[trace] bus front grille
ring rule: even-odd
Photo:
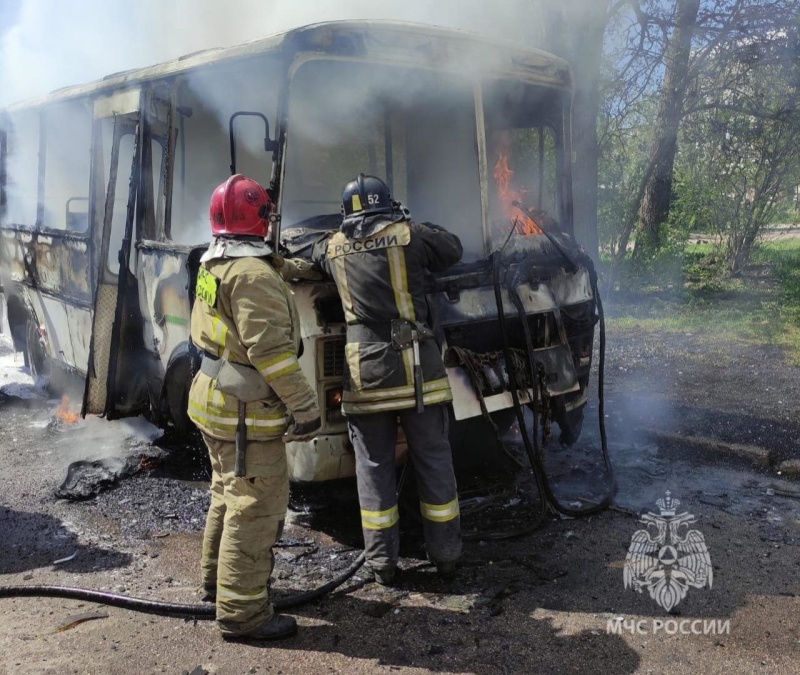
[[[323,376],[327,378],[330,377],[340,377],[344,375],[345,352],[345,338],[329,339],[324,341],[323,354]]]

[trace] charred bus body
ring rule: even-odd
[[[590,372],[596,309],[591,263],[572,240],[570,113],[572,88],[568,64],[549,54],[495,44],[461,32],[392,22],[337,22],[306,27],[233,48],[215,50],[55,92],[42,100],[20,104],[0,112],[0,260],[13,340],[37,375],[67,369],[85,379],[83,413],[118,417],[143,413],[186,432],[186,397],[196,358],[188,341],[195,272],[208,241],[207,206],[212,189],[235,170],[270,186],[281,219],[272,228],[290,254],[309,257],[313,240],[339,224],[341,187],[359,171],[380,176],[417,220],[434,222],[459,235],[465,248],[462,262],[442,276],[428,280],[430,317],[442,345],[454,394],[452,431],[455,451],[489,416],[500,431],[513,420],[512,387],[523,403],[539,402],[539,412],[557,422],[563,442],[573,442],[580,432]],[[305,350],[299,362],[317,388],[325,427],[314,442],[288,444],[292,477],[299,481],[324,481],[354,474],[353,457],[340,408],[344,358],[344,317],[333,284],[300,281],[292,286],[300,311]],[[506,360],[528,348],[538,366],[510,382]]]

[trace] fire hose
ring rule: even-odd
[[[212,604],[182,604],[150,600],[106,592],[82,588],[51,585],[22,585],[20,586],[0,586],[0,598],[19,597],[53,597],[89,601],[139,612],[174,617],[193,618],[199,620],[211,620],[216,618],[216,606]],[[330,581],[314,589],[287,597],[274,599],[273,605],[276,610],[284,610],[312,602],[335,590],[355,574],[365,561],[365,555],[362,551],[347,569]]]
[[[530,439],[527,434],[524,416],[518,394],[519,386],[517,370],[514,366],[508,337],[508,333],[499,280],[499,255],[495,252],[492,256],[492,278],[502,340],[502,347],[506,362],[513,405],[519,428],[525,447],[540,498],[540,507],[530,527],[537,528],[543,523],[547,516],[548,502],[546,498],[547,488],[544,478],[544,471],[538,456],[532,451]],[[535,383],[531,382],[534,389],[533,403],[534,415],[533,434],[535,441],[538,434],[537,419],[535,408],[537,401]],[[502,440],[498,436],[497,440],[503,448]],[[527,321],[522,322],[527,326]]]
[[[499,278],[500,256],[516,227],[516,220],[507,239],[499,251],[492,254],[492,268],[495,299],[501,331],[503,351],[507,365],[513,405],[531,470],[535,478],[541,506],[532,526],[537,526],[543,522],[548,508],[572,517],[590,515],[605,509],[611,504],[617,488],[615,476],[608,452],[604,412],[605,323],[602,302],[599,294],[596,271],[590,259],[586,260],[589,269],[591,285],[597,308],[600,329],[598,375],[598,412],[603,462],[611,483],[607,492],[600,502],[585,508],[574,508],[565,506],[558,501],[551,487],[542,460],[538,437],[538,408],[540,382],[534,357],[534,347],[524,307],[514,285],[505,283],[505,289],[516,309],[522,326],[532,389],[532,410],[533,418],[532,433],[529,438],[518,393],[518,380],[517,365],[512,357]],[[578,269],[578,264],[550,233],[544,232],[554,245],[573,271]],[[522,205],[515,204],[527,213]]]
[[[144,613],[181,618],[192,618],[196,620],[212,620],[216,618],[216,606],[212,604],[183,604],[144,599],[135,597],[83,588],[52,585],[18,585],[16,586],[0,586],[0,598],[21,597],[53,597],[88,601]],[[352,577],[363,566],[366,554],[362,551],[352,563],[340,574],[319,587],[289,596],[275,599],[272,603],[275,610],[284,610],[310,603],[332,592]],[[404,485],[408,466],[408,462],[402,469],[397,487],[398,499]]]

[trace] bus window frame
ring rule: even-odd
[[[46,188],[47,140],[47,122],[48,114],[61,105],[73,104],[81,102],[87,106],[90,126],[88,151],[89,159],[89,168],[87,178],[87,200],[90,208],[92,199],[94,163],[92,149],[94,142],[94,125],[95,121],[94,108],[94,98],[91,94],[67,99],[53,101],[38,107],[37,111],[39,118],[39,148],[37,202],[36,230],[50,236],[64,236],[68,238],[92,239],[94,222],[91,211],[87,211],[87,227],[82,231],[73,231],[66,228],[49,227],[44,224],[45,199]]]
[[[484,76],[480,79],[481,92],[490,87],[483,84],[499,84],[510,81],[518,81],[528,86],[541,87],[558,93],[559,97],[551,113],[540,116],[537,126],[524,127],[530,130],[537,130],[541,135],[549,131],[554,143],[556,179],[555,187],[557,192],[554,203],[558,210],[556,219],[561,230],[572,235],[574,228],[572,202],[572,183],[571,158],[567,157],[565,149],[571,147],[570,127],[571,121],[569,114],[571,107],[571,100],[564,100],[565,91],[560,87],[543,84],[530,78],[512,74],[503,73]],[[486,146],[487,180],[491,174],[492,169],[488,151],[489,147],[488,136],[489,128],[485,119],[491,116],[486,114],[486,102],[484,98],[483,103],[483,126]],[[487,223],[491,218],[491,212],[487,201]],[[487,200],[490,193],[490,183],[487,182]]]
[[[273,141],[277,144],[277,149],[265,150],[271,157],[265,161],[270,178],[264,187],[273,189],[275,195],[280,194],[280,180],[276,169],[283,161],[283,148],[284,138],[282,130],[285,126],[285,103],[288,99],[289,69],[281,52],[273,49],[266,51],[237,58],[199,65],[171,77],[168,81],[170,88],[170,100],[167,145],[164,150],[169,162],[166,176],[165,207],[163,226],[159,231],[157,240],[144,239],[148,244],[159,243],[166,244],[178,250],[190,250],[200,246],[206,246],[210,238],[210,231],[205,241],[189,243],[175,239],[174,202],[186,189],[185,180],[185,158],[186,119],[192,117],[192,113],[186,114],[184,108],[187,102],[182,98],[187,90],[193,92],[193,78],[224,78],[226,71],[235,70],[239,67],[261,69],[267,73],[271,67],[276,70],[274,82],[266,78],[259,82],[259,86],[278,90],[271,108],[267,110],[259,110],[268,120]],[[229,176],[230,155],[226,154],[224,161]],[[228,119],[225,123],[225,138],[228,139]]]
[[[291,126],[288,116],[293,83],[298,71],[305,65],[314,61],[348,63],[425,71],[431,73],[445,74],[451,72],[461,77],[471,85],[473,97],[473,109],[476,133],[476,154],[481,200],[481,215],[485,257],[490,253],[489,243],[488,206],[488,185],[484,187],[480,149],[482,145],[485,151],[485,131],[482,125],[484,111],[479,106],[481,83],[481,77],[473,75],[469,77],[463,70],[453,67],[441,67],[430,66],[427,62],[403,61],[391,58],[382,58],[372,55],[356,57],[332,53],[304,52],[297,52],[286,70],[286,80],[279,110],[278,127],[275,133],[279,146],[278,173],[276,197],[277,211],[281,212],[283,208],[283,192],[282,188],[285,179],[287,147],[291,136]]]
[[[528,86],[537,86],[551,91],[558,96],[557,113],[561,118],[543,120],[541,127],[552,125],[556,144],[557,198],[561,227],[571,234],[573,230],[572,181],[570,158],[565,155],[564,149],[570,146],[570,101],[563,99],[568,90],[556,84],[544,82],[523,71],[502,71],[476,74],[468,78],[463,70],[453,67],[435,67],[422,62],[400,61],[390,58],[379,58],[312,52],[297,52],[286,70],[286,79],[281,95],[275,135],[279,142],[276,200],[278,212],[283,211],[283,186],[285,181],[287,149],[291,139],[291,122],[288,118],[293,82],[299,70],[308,63],[316,61],[361,64],[378,67],[403,68],[443,74],[453,72],[471,81],[473,94],[473,105],[476,134],[476,156],[480,190],[481,222],[484,245],[484,258],[488,257],[493,249],[490,213],[491,169],[488,148],[485,92],[487,83],[506,80],[517,81]]]

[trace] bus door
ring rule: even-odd
[[[190,314],[190,289],[195,288],[191,282],[188,261],[192,247],[174,242],[172,238],[171,222],[172,218],[172,178],[175,155],[175,145],[181,128],[174,123],[173,114],[180,115],[179,109],[170,106],[169,93],[165,88],[150,98],[145,117],[145,141],[142,147],[143,167],[140,195],[141,236],[137,245],[136,273],[139,289],[139,304],[142,316],[142,343],[152,370],[148,383],[151,402],[155,409],[160,409],[162,392],[171,393],[173,385],[180,387],[175,380],[176,376],[186,383],[192,379],[187,373],[175,374],[176,360],[188,353]],[[179,413],[185,417],[186,402],[178,402],[177,407],[183,409],[169,412],[173,422]]]
[[[82,410],[82,414],[102,414],[112,418],[133,413],[146,399],[146,373],[137,374],[132,363],[137,360],[136,335],[141,339],[141,321],[138,304],[134,248],[142,158],[141,91],[131,90],[96,100],[94,108],[93,164],[94,200],[92,212],[96,222],[93,265],[97,271],[89,359]]]

